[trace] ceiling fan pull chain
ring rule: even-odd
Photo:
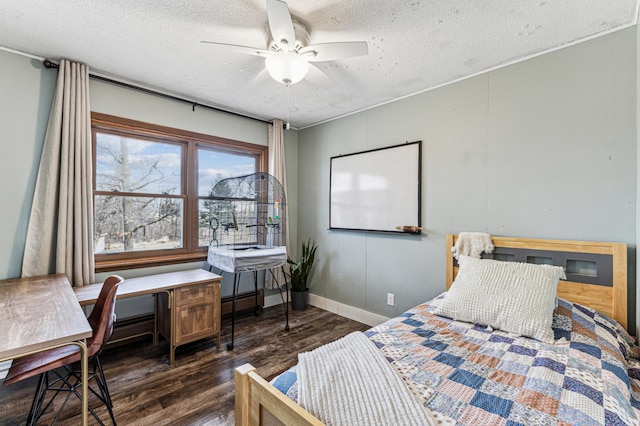
[[[290,84],[286,84],[286,106],[287,110],[286,115],[287,116],[286,129],[289,130],[290,128],[290,124],[289,120],[290,116]]]

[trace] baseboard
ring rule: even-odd
[[[310,293],[309,296],[309,304],[347,318],[372,326],[376,326],[389,319],[389,318],[358,308],[338,302]]]
[[[254,290],[249,292],[240,293],[237,295],[236,310],[237,313],[254,309],[256,303]],[[221,314],[223,318],[231,316],[233,307],[233,296],[229,295],[221,298]],[[258,308],[265,306],[265,298],[263,289],[258,289]]]
[[[154,328],[154,315],[152,313],[133,316],[118,320],[117,318],[114,324],[114,329],[111,338],[107,344],[111,347],[118,346],[128,342],[128,340],[140,337],[151,337],[153,340]]]
[[[264,306],[265,308],[278,305],[282,305],[283,299],[283,297],[285,301],[287,300],[291,301],[290,297],[287,293],[283,293],[281,297],[280,293],[276,293],[265,297],[264,300]]]

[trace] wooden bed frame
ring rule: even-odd
[[[627,308],[627,248],[625,243],[593,242],[502,237],[491,237],[495,247],[494,255],[488,256],[497,258],[509,256],[513,256],[519,261],[528,261],[532,258],[543,259],[555,265],[564,267],[567,274],[567,280],[559,281],[557,294],[561,298],[590,307],[616,320],[626,328],[628,323]],[[458,269],[451,251],[457,239],[457,235],[448,234],[446,238],[447,253],[446,258],[446,289],[449,289],[455,278]],[[573,272],[570,265],[580,262],[591,265],[595,268],[586,275]]]
[[[500,237],[491,237],[495,247],[495,258],[542,263],[552,263],[566,268],[568,280],[558,283],[558,296],[595,309],[615,319],[626,327],[627,323],[627,249],[625,243],[591,242]],[[324,424],[279,391],[258,374],[250,363],[235,369],[235,426],[262,425],[287,425],[318,426]],[[446,286],[448,290],[457,273],[457,267],[451,251],[458,236],[449,233],[446,237]],[[582,271],[585,264],[587,272]]]

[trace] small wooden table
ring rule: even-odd
[[[173,272],[126,279],[119,287],[116,299],[121,299],[152,294],[156,295],[155,310],[154,343],[156,345],[158,333],[162,334],[170,342],[170,364],[173,365],[175,357],[175,348],[180,345],[207,337],[217,336],[217,349],[220,349],[221,312],[220,303],[220,288],[221,276],[202,269],[194,269],[183,271]],[[73,288],[77,299],[82,306],[96,303],[102,284],[93,284],[86,286]]]
[[[0,281],[0,362],[68,345],[77,345],[81,352],[82,394],[82,425],[87,425],[88,417],[88,364],[86,339],[92,336],[92,330],[82,309],[78,303],[71,286],[64,274],[12,279]]]

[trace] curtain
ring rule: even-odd
[[[40,162],[27,234],[22,270],[23,277],[60,273],[66,274],[73,286],[80,286],[94,282],[92,166],[91,122],[89,96],[89,71],[86,65],[62,60],[59,65],[57,85],[53,99]]]
[[[284,141],[283,120],[274,119],[272,123],[268,124],[268,131],[269,137],[268,141],[269,155],[269,160],[268,165],[269,169],[269,173],[277,179],[283,187],[285,194],[288,199],[286,180],[285,154]],[[282,272],[282,268],[275,268],[271,270],[277,279],[275,283],[271,273],[265,273],[265,287],[269,289],[274,289],[285,284],[285,277]],[[289,227],[288,200],[285,206],[285,231],[287,254],[291,257],[291,251],[289,237]]]

